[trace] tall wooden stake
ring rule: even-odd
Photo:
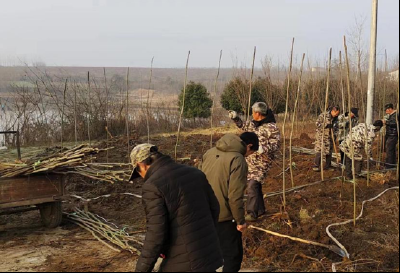
[[[214,147],[213,146],[213,138],[214,134],[213,129],[214,125],[213,123],[213,119],[215,104],[215,100],[217,95],[217,91],[218,79],[219,79],[221,63],[223,51],[221,49],[220,53],[218,70],[214,86],[214,93],[213,104],[211,110],[211,131],[210,148]]]
[[[397,154],[397,173],[397,181],[399,181],[399,174],[400,156],[400,134],[398,133],[398,137]],[[399,82],[397,85],[398,89],[397,98],[397,113],[395,114],[399,115],[399,95],[400,91],[399,86]],[[400,132],[399,131],[399,122],[398,118],[396,118],[397,126],[397,132]]]
[[[107,164],[109,161],[109,149],[108,151],[109,145],[109,133],[108,133],[110,128],[109,127],[109,96],[107,84],[106,70],[105,68],[103,69],[104,75],[104,80],[106,96],[106,126],[107,144],[106,142],[107,148],[106,154]]]
[[[386,145],[385,141],[386,133],[386,128],[382,129],[384,130],[381,130],[379,148],[378,162],[379,161],[378,165],[378,169],[380,169],[380,165],[383,160],[384,145]],[[387,81],[388,80],[384,79],[384,83],[383,98],[381,108],[381,117],[383,117],[385,116],[385,112],[384,108],[386,104],[387,85]],[[387,50],[385,50],[385,66],[384,70],[385,72],[385,77],[384,75],[385,78],[388,72],[388,59]]]
[[[367,113],[366,124],[372,124],[373,122],[374,100],[375,90],[376,64],[377,49],[378,19],[378,0],[372,0],[372,12],[371,35],[370,54],[369,67],[368,90]]]
[[[361,58],[361,53],[362,52],[358,51],[358,69],[359,73],[360,89],[361,95],[364,91],[364,86],[362,77]],[[366,151],[368,157],[367,164],[367,185],[369,188],[370,184],[370,160],[369,156],[372,151]],[[364,134],[365,140],[366,141],[367,141],[368,135],[368,128],[366,125]],[[364,98],[362,98],[362,101],[363,111],[366,112],[366,108]],[[350,121],[351,123],[351,119],[350,117]]]
[[[182,119],[185,107],[186,91],[188,74],[188,70],[190,55],[190,50],[188,53],[186,65],[185,76],[184,85],[182,102],[182,106],[179,119],[179,122],[177,135],[177,139],[175,147],[175,160],[177,160],[177,151],[179,144],[180,135],[182,122]]]
[[[63,148],[64,143],[64,125],[65,107],[66,95],[67,89],[68,79],[66,79],[65,84],[65,85],[63,93],[63,103],[61,117],[61,148]]]
[[[77,146],[78,138],[77,133],[78,135],[77,128],[77,89],[76,91],[77,87],[75,83],[74,90],[74,122],[75,138],[75,146]]]
[[[285,140],[286,134],[286,128],[285,130],[288,113],[289,101],[289,95],[291,79],[291,74],[293,66],[293,54],[294,48],[295,38],[293,38],[292,43],[291,52],[290,63],[288,73],[287,89],[286,100],[286,108],[285,112],[283,128],[282,132],[283,142],[283,204],[285,211],[286,209],[286,138]]]
[[[148,143],[150,143],[150,92],[152,80],[153,70],[153,68],[154,56],[151,61],[151,65],[150,74],[149,84],[147,98],[146,109],[146,113],[147,129]]]
[[[356,196],[357,198],[356,190],[357,185],[355,167],[354,148],[352,131],[353,127],[352,128],[352,124],[350,121],[350,134],[349,132],[350,137],[351,147],[350,146],[351,153],[353,181],[353,188],[354,208],[354,213],[353,217],[354,221],[354,226],[356,225],[357,211],[357,201]],[[351,107],[351,93],[350,68],[350,64],[348,54],[348,49],[346,39],[346,37],[344,37],[344,45],[346,58],[347,76],[348,101],[348,108],[350,111]]]
[[[254,48],[254,52],[253,57],[252,68],[250,78],[250,89],[249,94],[248,107],[247,120],[249,120],[251,119],[250,116],[251,107],[252,89],[253,80],[254,72],[255,63],[256,53],[257,48],[255,46]]]
[[[302,80],[304,63],[305,58],[306,54],[304,52],[302,59],[300,73],[298,85],[298,89],[297,90],[295,103],[293,115],[291,130],[290,139],[290,148],[289,146],[290,152],[290,169],[292,186],[293,188],[295,187],[294,178],[293,168],[292,149],[292,141],[293,137],[294,127],[298,105],[299,98],[302,84]]]
[[[128,163],[130,159],[130,141],[129,116],[129,76],[130,70],[129,66],[127,70],[126,85],[126,116],[125,114],[126,124],[127,142],[127,148],[128,154],[127,152],[128,159]]]
[[[328,70],[327,79],[326,95],[325,100],[325,106],[324,111],[326,112],[328,108],[329,99],[330,83],[332,56],[332,47],[329,52]],[[325,146],[324,139],[325,135],[323,133],[322,137],[321,142],[322,140],[321,157],[321,178],[323,182],[324,180],[324,163],[323,165],[324,159],[324,154]],[[325,131],[326,125],[326,114],[324,116],[324,120],[323,127]],[[334,140],[335,139],[331,140],[334,141]]]
[[[88,137],[90,147],[91,145],[91,131],[90,133],[91,128],[91,124],[90,120],[91,116],[91,90],[90,77],[90,73],[88,70],[87,76],[88,94]]]

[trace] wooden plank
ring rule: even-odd
[[[34,206],[30,206],[28,207],[27,207],[19,209],[11,209],[7,210],[7,209],[3,211],[0,210],[0,216],[4,215],[8,215],[20,213],[23,213],[31,211],[37,210],[38,208]]]
[[[20,207],[27,206],[37,205],[47,203],[51,203],[55,201],[60,201],[59,199],[62,197],[50,197],[48,198],[34,199],[22,201],[5,203],[1,204],[0,205],[0,209],[4,209]]]
[[[63,196],[64,192],[63,181],[63,177],[59,175],[37,175],[33,176],[5,179],[0,179],[0,204],[20,202],[23,201],[47,198],[59,197]]]

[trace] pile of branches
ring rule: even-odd
[[[111,164],[91,163],[96,159],[96,155],[107,150],[90,147],[86,145],[81,145],[69,150],[57,150],[59,151],[49,150],[50,154],[51,155],[44,153],[33,158],[24,163],[4,163],[0,162],[0,178],[11,178],[15,177],[26,176],[43,173],[68,174],[76,174],[93,179],[112,183],[117,182],[129,181],[130,169],[129,164]]]
[[[68,214],[68,218],[74,223],[91,233],[96,239],[111,249],[117,252],[121,252],[120,249],[135,253],[140,256],[141,252],[137,249],[143,247],[143,242],[139,239],[134,236],[134,234],[144,234],[144,231],[140,231],[133,233],[129,234],[124,230],[100,217],[92,213],[76,209],[74,213]]]

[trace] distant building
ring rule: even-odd
[[[390,73],[389,74],[389,79],[393,81],[398,81],[399,79],[399,70],[395,70],[397,71],[394,71]]]

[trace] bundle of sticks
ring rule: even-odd
[[[81,145],[69,150],[64,150],[53,153],[49,155],[42,154],[31,159],[24,163],[0,163],[0,178],[11,178],[21,176],[25,176],[42,173],[71,174],[78,174],[93,179],[112,183],[119,182],[128,181],[131,172],[129,164],[111,164],[91,163],[96,159],[96,155],[105,150],[97,148],[93,148],[86,145]]]
[[[146,233],[143,231],[139,231],[129,234],[124,230],[100,217],[87,211],[76,209],[75,212],[67,215],[70,220],[93,235],[93,237],[111,249],[117,252],[121,252],[120,249],[128,251],[132,253],[141,254],[138,248],[141,248],[143,245],[143,239],[136,236]]]
[[[91,179],[96,180],[112,183],[119,182],[125,182],[129,181],[131,174],[131,170],[132,164],[118,163],[86,163],[79,166],[75,166],[75,167],[62,170],[55,172],[61,174],[75,174],[83,176]]]

